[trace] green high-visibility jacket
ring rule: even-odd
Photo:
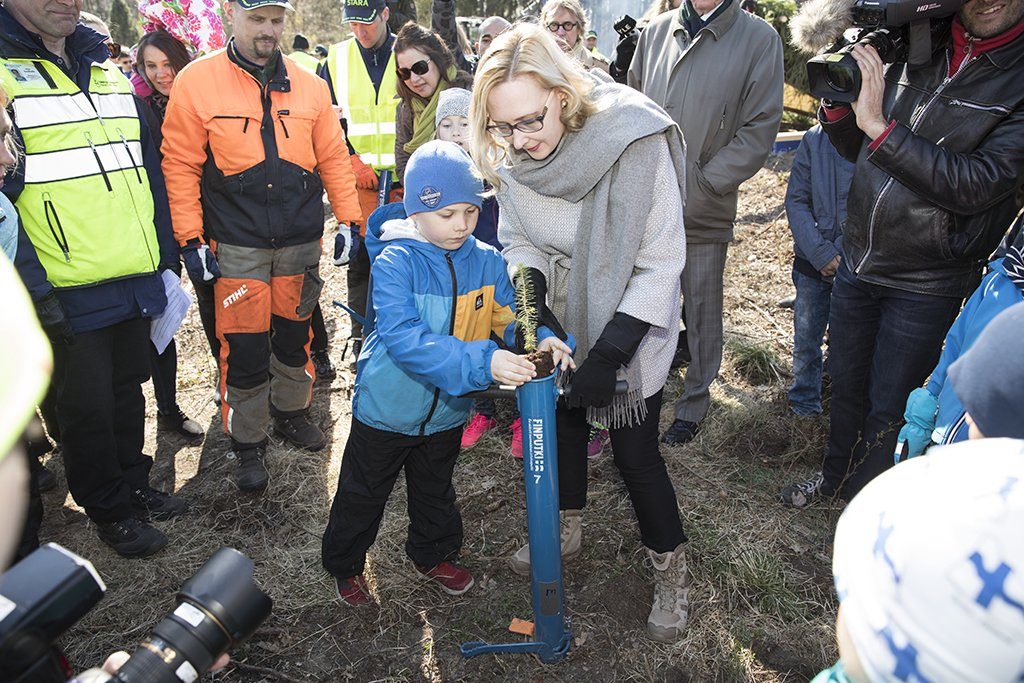
[[[362,59],[357,42],[352,38],[329,48],[328,60],[335,97],[348,123],[348,140],[362,161],[377,171],[395,169],[395,153],[397,93],[397,78],[395,56],[391,53],[379,90],[375,90]]]
[[[0,58],[0,82],[12,100],[14,119],[25,143],[24,188],[15,202],[24,226],[52,285],[57,288],[79,287],[156,272],[160,260],[152,196],[143,158],[140,123],[131,84],[112,62],[92,65],[88,95],[58,67],[47,60]]]

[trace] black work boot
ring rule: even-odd
[[[302,414],[292,417],[273,417],[274,429],[276,433],[298,448],[311,451],[318,451],[326,445],[326,437],[320,428],[308,420],[307,415]]]
[[[311,360],[314,367],[317,383],[324,382],[328,383],[334,380],[337,375],[336,371],[331,362],[329,351],[325,349],[324,350],[312,351],[310,355]]]
[[[110,523],[97,524],[97,532],[100,539],[122,556],[128,558],[138,558],[147,557],[154,554],[163,548],[167,543],[167,538],[162,532],[143,521],[135,518],[130,518]]]
[[[179,497],[162,492],[147,485],[146,487],[134,490],[131,494],[131,501],[133,510],[139,519],[147,520],[166,521],[182,515],[188,511],[188,505],[186,501]]]
[[[242,447],[235,447],[234,452],[238,463],[234,475],[235,482],[241,491],[248,492],[256,492],[263,491],[268,483],[269,475],[265,465],[266,445]]]

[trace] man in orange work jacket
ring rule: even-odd
[[[260,491],[269,481],[264,459],[269,425],[280,435],[302,449],[317,450],[325,446],[324,432],[307,418],[315,372],[309,358],[310,318],[322,288],[319,266],[323,228],[322,192],[325,186],[338,223],[363,223],[351,163],[326,83],[281,54],[279,47],[289,3],[283,0],[227,0],[223,9],[234,34],[227,47],[189,64],[175,79],[163,126],[163,162],[175,234],[191,277],[215,282],[221,374],[222,418],[238,461],[235,480],[241,491]]]

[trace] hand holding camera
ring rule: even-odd
[[[121,652],[110,657],[102,669],[92,669],[71,680],[77,683],[103,683],[110,681],[141,683],[175,683],[198,680],[201,674],[226,664],[226,652],[253,634],[272,610],[272,600],[253,582],[254,566],[251,560],[234,549],[221,548],[179,590],[177,607],[154,628],[146,640],[127,659]],[[0,576],[0,605],[6,612],[0,620],[0,680],[13,683],[56,683],[68,680],[65,659],[54,643],[101,599],[106,588],[90,562],[50,542]]]

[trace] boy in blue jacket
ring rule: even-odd
[[[458,397],[496,383],[517,386],[535,377],[534,364],[500,347],[493,337],[514,344],[513,290],[499,252],[473,238],[484,188],[467,153],[451,142],[433,141],[421,146],[410,158],[405,175],[405,218],[385,222],[380,230],[383,247],[371,262],[372,298],[377,323],[360,353],[353,403],[353,419],[322,550],[323,566],[334,576],[342,603],[357,606],[371,602],[363,575],[366,553],[376,537],[388,497],[400,472],[405,469],[410,523],[406,551],[419,573],[453,596],[466,592],[475,583],[469,571],[455,563],[464,537],[452,477],[471,400]],[[538,329],[539,349],[553,352],[556,365],[571,367],[570,348],[544,327]],[[378,245],[368,244],[372,256]]]
[[[992,320],[1002,312],[1024,300],[1024,231],[1016,232],[1014,241],[1006,248],[1005,255],[989,264],[989,272],[969,299],[946,335],[943,351],[926,387],[915,389],[908,398],[904,417],[906,422],[900,432],[896,446],[895,461],[921,455],[931,444],[948,444],[968,439],[969,427],[966,410],[949,379],[949,368],[969,350]],[[1016,350],[1007,348],[1005,353],[1013,355]]]
[[[829,317],[832,282],[841,257],[841,227],[846,218],[846,202],[855,166],[841,157],[818,125],[805,133],[795,156],[785,199],[786,211],[794,242],[794,261],[792,277],[796,292],[794,308],[793,382],[787,394],[791,408],[798,417],[822,413],[821,388],[823,364],[822,341]]]

